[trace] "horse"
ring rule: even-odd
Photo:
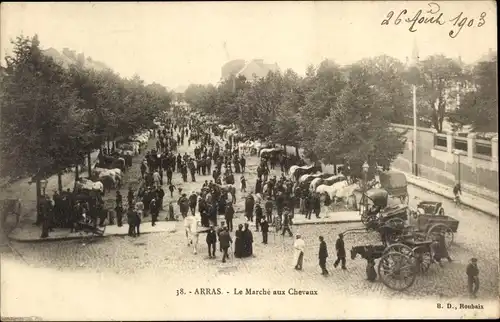
[[[324,180],[325,179],[319,178],[315,178],[311,181],[309,189],[310,189],[311,193],[312,192],[316,191],[316,189],[319,185],[323,184]]]
[[[384,245],[367,245],[363,246],[356,246],[352,247],[351,251],[351,259],[354,260],[358,254],[364,259],[369,260],[374,260],[380,258],[383,254],[385,247]]]
[[[105,192],[103,183],[99,181],[95,182],[88,179],[80,178],[80,179],[76,184],[77,189],[85,190],[98,191],[102,194],[104,195]]]
[[[340,174],[338,175],[331,176],[325,179],[324,180],[322,184],[330,186],[338,182],[342,181],[346,181],[347,179],[344,175]]]
[[[359,189],[359,185],[357,183],[353,183],[343,187],[340,187],[336,192],[335,198],[336,198],[335,202],[338,202],[342,201],[345,203],[346,209],[349,205],[349,201],[351,202],[351,206],[356,207],[356,199],[354,193],[355,191]],[[343,182],[345,181],[341,181],[339,182]]]
[[[184,225],[187,242],[187,246],[193,246],[193,253],[197,255],[197,247],[199,236],[198,232],[197,231],[197,221],[195,217],[191,215],[188,214],[184,219]]]
[[[350,186],[346,180],[335,183],[331,186],[323,185],[325,184],[320,185],[316,188],[316,192],[323,196],[326,195],[329,197],[331,201],[335,203],[341,200],[346,201],[346,207],[348,206],[347,202],[354,192],[358,186],[355,184],[351,185]]]
[[[306,174],[310,174],[318,172],[321,172],[321,166],[319,166],[312,164],[314,165],[304,166],[294,166],[290,167],[289,174],[289,175],[295,179],[295,181],[299,181],[300,177]]]
[[[262,158],[269,157],[273,154],[277,154],[278,153],[283,152],[281,148],[264,148],[259,151],[259,156]]]

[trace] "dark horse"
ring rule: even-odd
[[[297,183],[299,179],[302,175],[309,174],[313,174],[317,172],[321,172],[322,170],[321,164],[315,164],[311,167],[307,166],[299,167],[299,168],[295,170],[294,177],[294,178]]]
[[[351,250],[351,259],[354,260],[358,254],[364,259],[369,260],[373,260],[378,259],[382,256],[384,251],[386,247],[383,245],[367,245],[363,246],[354,246]]]

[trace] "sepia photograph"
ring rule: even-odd
[[[254,320],[443,319],[500,318],[499,234],[497,2],[478,1],[342,1],[2,2],[0,8],[0,316],[2,321]]]

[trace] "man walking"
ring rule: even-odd
[[[191,195],[189,197],[189,207],[193,216],[195,215],[195,211],[197,204],[198,198],[197,194],[193,191]]]
[[[250,193],[245,200],[245,218],[246,216],[248,221],[252,221],[253,219],[253,213],[255,201],[252,195]],[[258,223],[257,226],[258,228]]]
[[[260,205],[260,203],[257,203],[255,207],[255,215],[256,229],[257,233],[259,230],[259,226],[261,226],[262,219],[264,218],[262,209]],[[252,221],[253,217],[249,220]],[[269,225],[268,222],[267,225]]]
[[[216,249],[217,235],[214,229],[214,226],[212,225],[211,224],[210,229],[207,234],[206,240],[208,248],[209,258],[214,258],[217,256],[215,255]]]
[[[219,238],[220,248],[222,249],[223,253],[222,262],[225,263],[227,258],[229,258],[228,251],[229,248],[232,243],[232,239],[230,235],[227,227],[224,227],[223,231],[220,233]]]
[[[267,218],[263,217],[260,225],[261,225],[262,236],[263,240],[262,242],[263,244],[267,244],[268,238],[269,224],[266,219]],[[256,216],[256,220],[261,220],[259,219],[257,219],[258,217],[257,218]]]
[[[472,298],[476,298],[476,293],[478,292],[479,288],[479,270],[477,264],[477,259],[475,258],[471,258],[471,259],[468,265],[467,264],[466,272],[468,280],[468,289],[469,293]]]
[[[228,203],[225,210],[225,220],[226,220],[229,231],[233,232],[233,225],[234,209],[231,203]]]
[[[294,243],[294,259],[295,269],[298,270],[302,270],[304,251],[305,247],[305,243],[304,241],[299,234],[297,234],[296,239]]]
[[[334,264],[335,269],[341,261],[342,263],[342,269],[346,271],[346,256],[345,247],[343,239],[343,235],[344,234],[340,233],[336,242],[336,246],[337,258]]]
[[[152,226],[155,226],[159,213],[159,205],[155,198],[153,198],[150,203],[150,210],[152,217]]]
[[[328,270],[326,268],[326,260],[328,256],[327,246],[325,241],[324,240],[323,236],[319,236],[320,245],[319,250],[319,265],[322,271],[322,275],[326,275],[325,276],[329,274]]]
[[[241,187],[241,192],[246,192],[246,180],[243,174],[240,179]]]
[[[288,208],[285,208],[285,212],[283,215],[284,219],[283,221],[283,225],[282,236],[284,236],[285,232],[289,232],[288,233],[291,238],[293,235],[290,228],[290,216],[288,210]]]
[[[133,209],[129,207],[127,213],[127,220],[129,227],[128,232],[128,236],[135,237],[135,227],[136,215]]]
[[[273,204],[272,200],[268,199],[264,205],[267,218],[268,222],[272,222],[272,216]]]

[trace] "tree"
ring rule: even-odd
[[[305,104],[300,108],[301,130],[301,146],[303,146],[307,157],[315,160],[315,156],[312,149],[316,138],[317,131],[319,130],[318,125],[322,123],[330,114],[341,92],[345,85],[345,78],[344,71],[336,64],[333,61],[325,60],[319,66],[315,73],[312,67],[308,67],[307,75],[303,82],[304,86]]]
[[[352,164],[361,165],[365,160],[372,164],[389,162],[395,159],[397,155],[403,151],[404,145],[404,135],[392,130],[388,119],[384,117],[383,108],[378,100],[374,99],[374,89],[370,87],[368,81],[370,74],[363,66],[354,65],[349,68],[349,78],[329,116],[321,123],[313,149],[323,162],[331,164],[342,164],[346,161]]]
[[[431,119],[433,127],[440,133],[442,132],[447,109],[448,101],[454,98],[453,89],[456,88],[456,82],[460,80],[463,74],[462,69],[458,63],[453,60],[442,55],[435,55],[429,57],[420,64],[418,80],[419,89],[418,94],[421,98],[421,104],[418,105],[423,107],[422,113]]]
[[[458,124],[462,126],[467,125],[472,126],[472,130],[480,132],[498,132],[498,105],[497,82],[497,60],[495,56],[491,61],[478,62],[474,67],[472,73],[472,87],[464,96],[458,109],[450,117],[450,121]]]
[[[294,146],[296,149],[296,155],[299,156],[298,149],[300,142],[300,116],[296,113],[291,110],[287,109],[285,105],[281,105],[277,112],[277,116],[275,121],[273,125],[273,131],[271,137],[272,141],[285,146]]]
[[[406,71],[403,63],[395,58],[386,55],[382,55],[369,59],[365,59],[360,62],[368,72],[368,82],[376,94],[381,106],[385,106],[388,113],[387,117],[394,123],[405,124],[412,118],[411,93],[411,85],[405,81],[405,75]]]
[[[84,113],[78,110],[79,103],[76,91],[72,88],[70,79],[65,71],[50,58],[44,56],[40,51],[38,38],[35,34],[34,38],[18,37],[14,43],[14,55],[6,57],[7,66],[3,84],[1,145],[2,151],[2,175],[9,174],[16,176],[28,175],[40,177],[54,173],[77,162],[80,157],[80,149],[84,143],[81,139],[81,131],[85,128]]]
[[[273,124],[276,119],[278,106],[280,106],[283,98],[283,80],[282,75],[278,72],[274,73],[270,72],[265,78],[261,78],[252,83],[238,95],[237,105],[240,110],[239,123],[244,132],[253,137],[263,140],[269,140],[273,133]]]

